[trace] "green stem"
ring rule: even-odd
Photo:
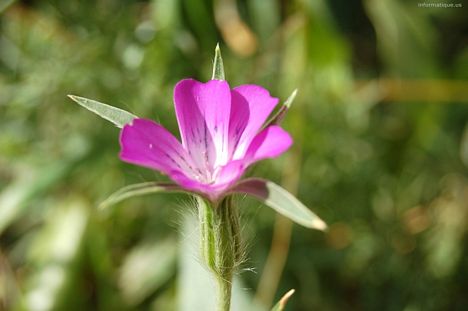
[[[218,311],[229,311],[230,309],[231,300],[232,284],[232,275],[229,280],[227,279],[222,278],[218,277],[217,279],[218,283]]]
[[[230,307],[232,286],[232,280],[235,268],[241,259],[241,248],[239,218],[237,210],[232,202],[232,197],[226,197],[220,203],[215,206],[210,202],[198,197],[199,218],[201,231],[201,250],[205,263],[214,272],[218,285],[218,311],[229,311]]]

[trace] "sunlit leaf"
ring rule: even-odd
[[[111,195],[104,201],[100,204],[100,208],[105,208],[120,202],[124,200],[132,197],[155,193],[162,193],[187,192],[178,186],[174,184],[170,183],[152,182],[145,182],[147,183],[142,183],[130,185],[120,189]]]
[[[130,123],[134,119],[138,117],[124,110],[93,100],[73,95],[68,95],[68,97],[83,107],[87,109],[101,117],[111,122],[117,126],[117,127],[122,128],[126,124]]]
[[[294,294],[295,290],[293,289],[291,289],[291,290],[287,292],[273,308],[271,311],[282,311],[284,310],[287,303],[290,297]]]
[[[225,80],[224,68],[223,63],[221,52],[218,43],[215,49],[215,56],[213,66],[212,80]]]
[[[0,13],[4,12],[8,7],[16,1],[17,0],[2,0],[4,1],[0,1]]]
[[[27,206],[30,201],[41,196],[58,183],[61,182],[84,155],[80,153],[75,158],[69,159],[64,159],[60,162],[53,162],[52,164],[39,168],[33,167],[26,172],[20,174],[14,182],[0,192],[0,233],[25,211]]]
[[[326,224],[316,215],[311,211],[296,198],[286,190],[271,181],[255,178],[250,178],[241,182],[230,191],[233,193],[244,193],[252,196],[275,210],[279,213],[300,224],[306,227],[322,230],[326,229]]]
[[[86,231],[89,215],[89,208],[80,198],[71,198],[60,202],[36,236],[30,252],[30,258],[31,264],[35,267],[28,276],[27,285],[25,291],[25,301],[27,306],[26,310],[63,310],[67,300],[72,296],[77,295],[78,291],[75,284],[72,280],[74,273],[79,266],[77,263],[80,259],[80,255],[83,248],[83,241],[86,235]]]
[[[135,305],[147,298],[164,284],[175,274],[177,249],[177,242],[172,238],[168,238],[160,241],[145,242],[133,248],[126,257],[120,270],[119,283],[125,301],[131,305]]]

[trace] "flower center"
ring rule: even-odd
[[[197,168],[196,167],[194,171],[192,171],[192,176],[193,178],[201,183],[206,184],[214,184],[216,181],[218,176],[221,169],[221,167],[219,166],[214,166],[216,167],[211,167]]]

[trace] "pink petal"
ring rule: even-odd
[[[175,171],[181,172],[185,175],[194,176],[194,166],[190,158],[179,142],[173,135],[160,125],[150,120],[142,119],[134,119],[132,123],[125,125],[121,132],[120,139],[121,150],[120,157],[123,161],[157,170],[168,175]]]
[[[219,168],[219,172],[216,176],[216,184],[209,185],[208,191],[217,195],[224,192],[236,183],[244,173],[248,166],[254,162],[267,158],[277,157],[287,150],[292,144],[292,139],[290,135],[279,126],[269,126],[254,137],[246,153],[244,158],[237,160],[230,161],[229,163]],[[203,192],[207,192],[206,188]]]
[[[224,166],[220,167],[216,180],[216,184],[224,190],[235,183],[241,177],[245,170],[246,165],[244,160],[236,160],[230,162]]]
[[[189,152],[196,164],[200,168],[209,169],[215,166],[227,163],[228,159],[228,143],[227,139],[231,106],[231,94],[227,81],[213,80],[203,83],[190,79],[179,81],[174,90],[174,97],[176,113],[182,140],[182,144]]]
[[[278,102],[277,98],[271,97],[267,90],[257,85],[243,85],[235,88],[231,91],[232,103],[229,130],[229,150],[234,159],[239,159],[243,157],[248,147]]]
[[[204,193],[209,193],[209,189],[207,188],[207,184],[201,182],[189,177],[185,174],[183,172],[177,171],[174,171],[170,172],[171,179],[175,181],[176,183],[180,185],[185,189],[197,192]]]
[[[248,148],[244,159],[246,164],[250,165],[251,163],[267,158],[273,158],[278,156],[285,152],[292,145],[293,141],[290,135],[284,130],[281,127],[274,125],[268,127],[255,136]]]
[[[186,189],[198,192],[203,193],[211,199],[215,200],[238,181],[244,172],[246,167],[245,162],[246,161],[240,160],[230,162],[224,166],[219,168],[218,175],[217,173],[216,183],[205,183],[192,179],[188,177],[184,174],[179,172],[174,172],[171,174],[171,178]]]
[[[177,176],[173,179],[186,188],[196,191],[204,193],[213,200],[215,200],[239,180],[248,166],[254,162],[267,158],[277,157],[288,149],[292,144],[292,139],[288,133],[278,126],[270,126],[254,137],[243,159],[234,160],[225,165],[220,167],[216,175],[216,183],[207,184],[191,179],[184,175]]]

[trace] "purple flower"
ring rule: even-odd
[[[213,201],[218,200],[238,181],[249,165],[262,159],[276,157],[286,151],[292,145],[292,139],[289,134],[277,125],[271,125],[261,130],[264,123],[278,102],[277,98],[271,97],[268,91],[257,85],[242,85],[231,90],[228,83],[222,80],[213,80],[203,83],[190,79],[179,81],[174,90],[174,102],[182,143],[162,126],[150,120],[137,118],[123,127],[120,137],[121,150],[120,157],[123,161],[157,170],[167,175],[174,181],[185,189],[203,194]]]

